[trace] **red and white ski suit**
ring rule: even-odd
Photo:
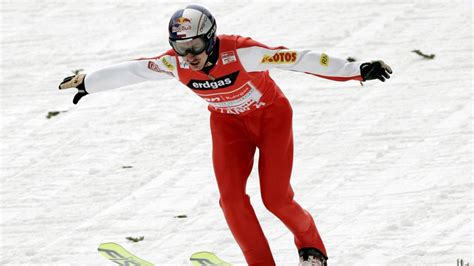
[[[227,222],[249,265],[275,265],[268,243],[246,193],[246,183],[252,169],[255,150],[259,148],[259,157],[258,166],[262,199],[266,208],[279,218],[293,234],[297,248],[311,247],[316,248],[327,255],[325,248],[311,215],[293,200],[294,193],[290,184],[293,156],[292,109],[287,99],[275,82],[271,79],[268,70],[274,68],[302,72],[337,81],[361,80],[360,63],[352,63],[308,50],[290,50],[284,47],[270,48],[249,38],[231,35],[219,35],[219,55],[217,63],[208,74],[201,71],[192,71],[182,57],[178,56],[171,50],[155,58],[141,59],[111,66],[87,75],[85,81],[86,90],[90,93],[116,88],[149,80],[158,80],[174,78],[180,81],[209,103],[211,129],[213,144],[213,163],[220,194],[220,204]]]

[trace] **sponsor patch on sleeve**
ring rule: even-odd
[[[148,68],[153,71],[158,72],[163,72],[159,67],[157,64],[152,61],[148,61]]]
[[[166,58],[167,57],[163,57],[161,60],[163,64],[168,70],[173,71],[174,71],[175,68],[174,67]]]
[[[233,51],[228,51],[230,52],[225,52],[221,53],[222,63],[225,65],[236,61],[236,57]]]
[[[157,64],[152,61],[148,61],[148,69],[149,69],[156,72],[161,73],[163,73],[174,77],[173,73],[168,71],[162,70]]]
[[[320,57],[320,64],[323,66],[328,67],[329,65],[329,56],[326,54],[322,53]]]
[[[291,64],[296,62],[297,58],[297,53],[292,51],[283,51],[285,52],[280,52],[276,53],[273,55],[264,55],[261,61],[262,64]]]

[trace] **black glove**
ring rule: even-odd
[[[89,93],[85,90],[84,81],[86,75],[84,74],[77,74],[79,75],[75,75],[67,77],[63,80],[59,86],[60,90],[73,88],[77,88],[79,90],[76,94],[73,99],[73,104],[77,104],[81,98],[88,94]]]
[[[385,80],[390,78],[390,74],[392,74],[392,69],[386,64],[383,61],[379,60],[380,61],[375,61],[364,63],[360,66],[361,75],[363,79],[363,81],[369,80],[378,79],[383,82],[385,82]]]

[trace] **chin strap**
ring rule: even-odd
[[[219,39],[216,37],[214,37],[213,40],[214,43],[212,48],[208,54],[208,57],[204,65],[204,72],[209,71],[211,70],[213,66],[217,63],[219,55]]]

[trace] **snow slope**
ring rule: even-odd
[[[204,250],[214,251],[230,262],[244,265],[244,259],[227,228],[218,205],[218,196],[210,159],[211,144],[206,104],[176,81],[151,82],[85,97],[77,107],[71,104],[74,91],[57,91],[58,83],[72,70],[83,68],[87,71],[138,57],[158,55],[167,49],[167,21],[174,10],[186,6],[185,2],[105,0],[67,1],[2,0],[1,7],[1,214],[0,265],[111,265],[97,254],[96,249],[100,242],[115,241],[158,265],[188,265],[187,258],[193,252]],[[272,75],[290,99],[294,108],[295,162],[292,182],[299,202],[313,214],[328,249],[331,265],[454,265],[459,257],[473,263],[473,213],[472,88],[473,66],[472,1],[423,1],[419,0],[373,1],[352,1],[297,2],[197,1],[209,8],[218,19],[218,32],[249,36],[269,45],[283,45],[293,48],[309,48],[344,58],[350,56],[360,60],[384,59],[395,70],[392,79],[385,83],[367,82],[363,88],[356,82],[338,83],[295,72],[272,71]],[[258,190],[258,178],[255,171],[249,182],[248,190],[273,250],[278,265],[295,265],[298,259],[289,231],[263,208]],[[426,60],[413,53],[414,49],[436,54],[434,61]],[[129,236],[146,236],[144,241],[134,244],[124,239]],[[45,118],[50,111],[62,111],[57,117]],[[174,218],[178,215],[188,215],[185,219]]]

